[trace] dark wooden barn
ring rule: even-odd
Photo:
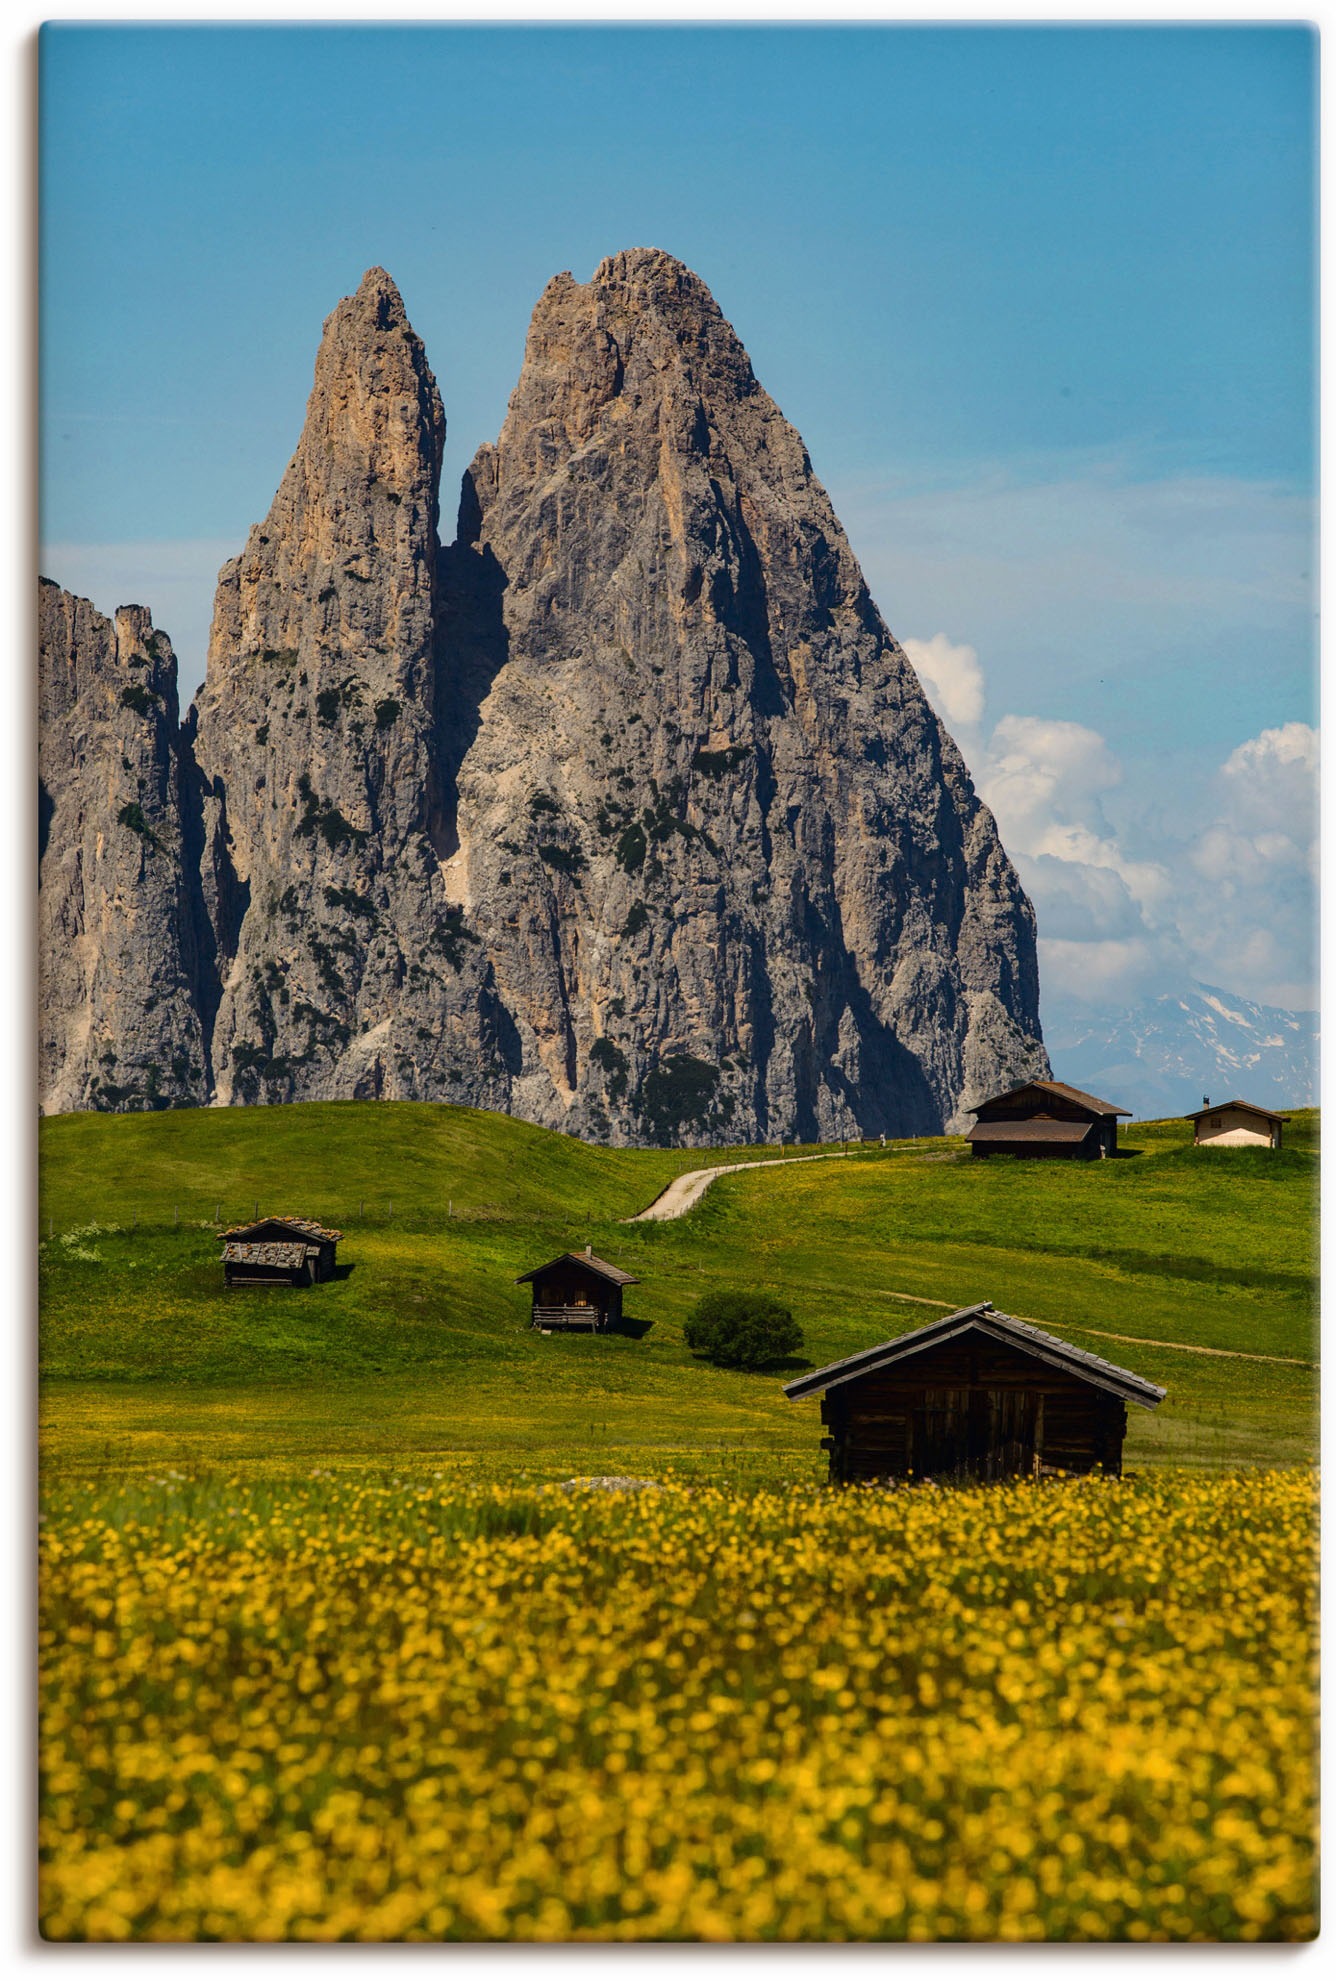
[[[1154,1410],[1167,1392],[1147,1380],[981,1303],[784,1385],[791,1400],[821,1393],[832,1484],[881,1479],[980,1480],[1090,1473],[1120,1474],[1128,1402]]]
[[[976,1158],[1002,1154],[1035,1158],[1094,1159],[1116,1155],[1118,1118],[1131,1112],[1056,1080],[1035,1080],[995,1097],[971,1110],[977,1118],[967,1137]]]
[[[225,1285],[273,1285],[305,1286],[334,1277],[337,1244],[343,1234],[304,1218],[269,1217],[222,1232]]]
[[[532,1283],[532,1326],[541,1330],[580,1329],[603,1331],[617,1326],[622,1318],[622,1289],[640,1282],[631,1274],[595,1256],[589,1246],[583,1253],[567,1253],[518,1277],[515,1284]]]

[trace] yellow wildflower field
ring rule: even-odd
[[[57,1941],[1296,1940],[1315,1933],[1314,1577],[1315,1481],[1306,1470],[1213,1477],[1185,1473],[969,1489],[747,1490],[672,1483],[638,1493],[328,1477],[285,1482],[168,1479],[129,1489],[68,1485],[53,1489],[42,1536],[42,1931]]]

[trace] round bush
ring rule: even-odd
[[[720,1366],[756,1370],[802,1350],[803,1336],[789,1309],[770,1296],[756,1293],[713,1292],[704,1296],[687,1317],[684,1334],[688,1347]]]

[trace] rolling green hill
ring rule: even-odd
[[[1285,1462],[1314,1452],[1316,1112],[1295,1115],[1284,1152],[1193,1150],[1185,1123],[1137,1124],[1125,1131],[1126,1159],[1095,1165],[968,1161],[950,1140],[855,1150],[844,1160],[725,1177],[678,1222],[625,1225],[677,1173],[746,1152],[606,1150],[479,1111],[421,1104],[335,1103],[129,1116],[71,1115],[42,1123],[43,1439],[48,1466],[298,1465],[372,1461],[548,1475],[697,1465],[820,1475],[816,1404],[790,1405],[779,1389],[787,1370],[745,1376],[700,1365],[682,1345],[683,1318],[706,1287],[759,1285],[787,1299],[806,1333],[806,1361],[819,1364],[920,1324],[945,1308],[986,1298],[1166,1385],[1170,1397],[1154,1416],[1132,1410],[1127,1464]],[[214,1223],[246,1217],[259,1209],[312,1216],[342,1227],[344,1278],[309,1290],[223,1290]],[[559,1251],[589,1244],[642,1278],[628,1293],[629,1332],[595,1338],[534,1335],[517,1275]]]

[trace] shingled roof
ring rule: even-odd
[[[580,1252],[566,1252],[538,1267],[517,1277],[515,1284],[520,1284],[533,1280],[556,1267],[568,1263],[575,1264],[590,1270],[614,1285],[640,1284],[637,1277],[594,1255],[590,1251]]]
[[[1078,1121],[1060,1121],[1045,1117],[1032,1117],[1019,1120],[976,1121],[966,1135],[966,1139],[982,1142],[1049,1143],[1080,1143],[1095,1131],[1095,1123]]]
[[[1130,1116],[1131,1111],[1114,1105],[1066,1083],[1052,1080],[1034,1079],[1000,1094],[992,1096],[967,1112],[978,1114],[982,1109],[1031,1091],[1051,1094],[1087,1107],[1100,1116]]]
[[[1289,1117],[1242,1100],[1236,1099],[1229,1101],[1207,1105],[1184,1118],[1195,1122],[1211,1114],[1222,1112],[1229,1109],[1237,1109],[1260,1117],[1268,1121],[1286,1123],[1290,1121]]]
[[[293,1270],[300,1270],[308,1257],[318,1257],[319,1246],[300,1243],[248,1243],[229,1240],[224,1246],[223,1261],[230,1264],[251,1264]]]
[[[1155,1409],[1167,1391],[1129,1371],[994,1309],[991,1302],[984,1302],[940,1318],[906,1334],[809,1373],[784,1386],[784,1393],[794,1400],[834,1388],[862,1376],[870,1374],[971,1330],[1011,1345],[1144,1408]]]
[[[318,1242],[337,1242],[344,1236],[340,1230],[324,1227],[309,1219],[287,1216],[272,1215],[250,1220],[243,1224],[225,1229],[219,1235],[225,1239],[244,1239],[250,1234],[270,1225],[280,1225],[308,1239]]]

